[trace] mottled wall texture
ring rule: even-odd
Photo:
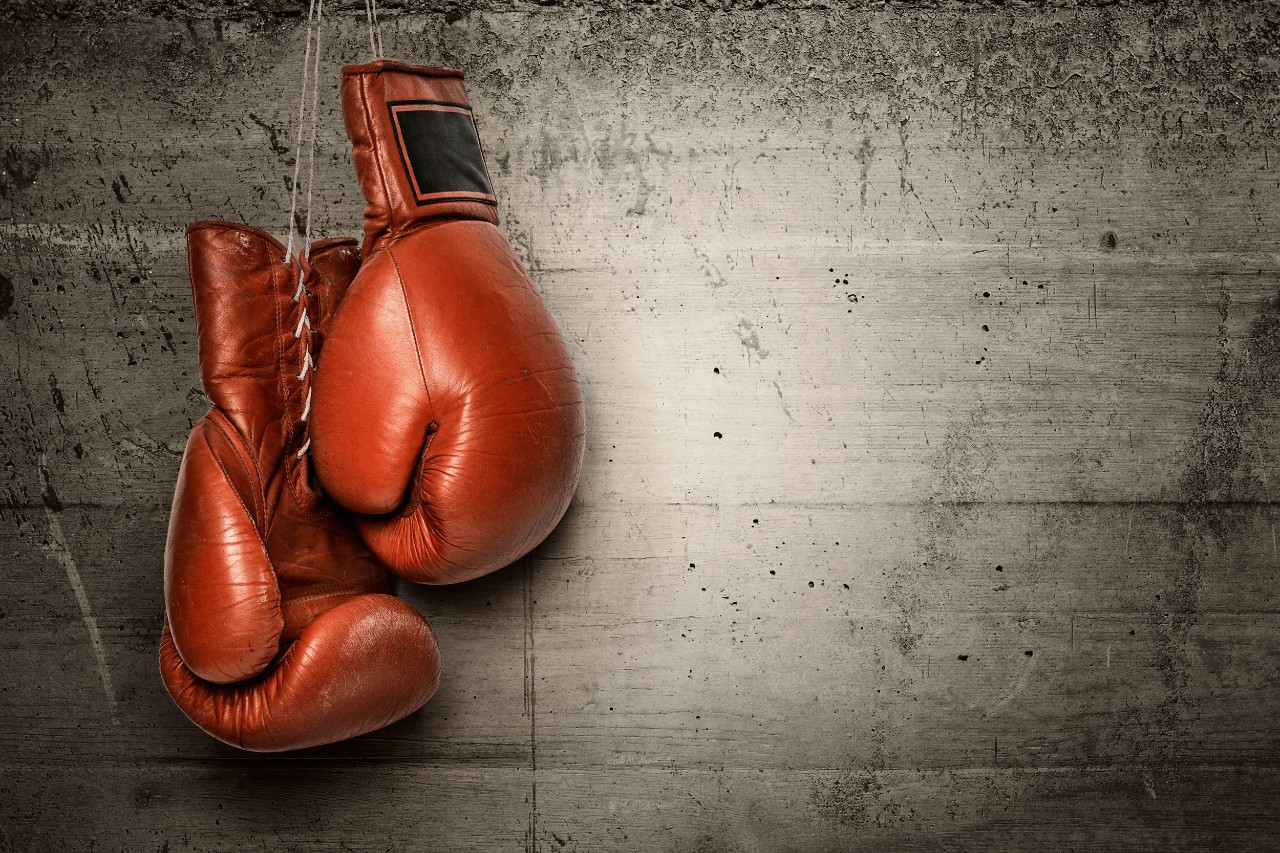
[[[200,387],[182,228],[201,218],[225,218],[285,231],[305,17],[302,0],[142,2],[122,11],[85,0],[10,0],[0,19],[0,851],[368,850],[499,851],[1191,850],[1280,848],[1280,506],[1280,6],[1273,4],[760,2],[383,4],[387,55],[465,69],[508,233],[568,337],[587,391],[589,436],[583,484],[562,526],[528,560],[460,588],[402,588],[438,630],[446,668],[439,695],[421,712],[387,730],[320,750],[265,759],[234,751],[198,732],[170,703],[156,671],[166,514],[187,432],[208,405]],[[326,17],[313,224],[321,235],[356,234],[362,210],[338,109],[338,67],[369,58],[362,3],[345,2]]]

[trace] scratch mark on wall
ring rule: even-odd
[[[111,708],[111,720],[113,725],[121,725],[117,713],[117,704],[99,628],[89,602],[86,590],[61,526],[58,515],[62,506],[52,486],[47,467],[47,454],[41,453],[39,468],[44,487],[45,512],[49,527],[49,542],[42,546],[64,569],[77,601],[83,621],[87,630],[100,679]]]
[[[1151,800],[1157,799],[1157,795],[1155,789],[1154,777],[1150,771],[1143,772],[1142,778],[1144,789]]]
[[[782,409],[784,413],[793,424],[795,420],[787,405],[781,388],[778,382],[774,380],[773,384],[780,400]]]
[[[526,850],[533,853],[538,849],[537,763],[536,730],[536,662],[534,642],[534,632],[532,574],[530,562],[526,559],[524,568],[523,613],[525,626],[524,649],[524,689],[525,711],[529,718],[530,732],[530,756],[531,784],[529,802],[529,820],[526,839]]]
[[[1035,658],[1018,655],[1019,659],[1023,662],[1020,671],[1013,679],[1009,687],[999,699],[985,707],[985,713],[992,715],[999,713],[1013,701],[1029,684],[1031,676],[1035,663]],[[969,705],[970,710],[977,710],[983,707],[980,703]]]

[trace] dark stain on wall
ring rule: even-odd
[[[56,375],[50,373],[48,379],[52,397],[55,407],[59,414],[65,413],[65,399],[63,394],[57,383]]]
[[[26,189],[34,185],[40,172],[53,161],[49,149],[44,145],[37,151],[28,150],[16,145],[10,145],[5,153],[0,171],[0,198],[8,198],[12,193]]]
[[[1274,434],[1280,378],[1280,289],[1262,302],[1237,353],[1232,348],[1228,328],[1232,306],[1227,290],[1222,290],[1219,303],[1221,360],[1201,414],[1199,425],[1187,448],[1185,470],[1180,483],[1180,498],[1186,502],[1188,518],[1218,536],[1228,535],[1233,531],[1219,529],[1204,512],[1210,502],[1266,499],[1265,469],[1276,461],[1277,449],[1269,438]]]
[[[0,272],[0,318],[6,317],[14,302],[14,290],[12,282],[8,276]]]
[[[1228,328],[1232,305],[1225,287],[1221,294],[1219,336],[1222,348],[1221,362],[1206,399],[1197,429],[1185,450],[1185,468],[1179,484],[1179,506],[1170,534],[1184,555],[1171,583],[1153,609],[1152,619],[1156,637],[1156,664],[1169,697],[1159,711],[1172,723],[1190,677],[1189,648],[1194,641],[1190,633],[1198,622],[1205,558],[1212,550],[1227,546],[1240,534],[1246,515],[1219,511],[1223,503],[1267,500],[1265,472],[1277,463],[1276,431],[1280,385],[1280,290],[1263,301],[1238,352],[1232,349]]]

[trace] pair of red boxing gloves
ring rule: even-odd
[[[202,379],[214,407],[192,430],[177,481],[165,555],[166,615],[160,654],[163,680],[180,709],[211,736],[247,750],[280,751],[333,742],[380,728],[419,709],[436,690],[441,665],[433,633],[417,610],[391,595],[387,569],[415,582],[452,583],[484,575],[518,560],[544,539],[566,511],[580,475],[585,429],[581,389],[565,342],[502,232],[463,82],[456,71],[381,61],[343,69],[342,106],[367,207],[363,248],[353,240],[321,240],[299,258],[264,231],[231,223],[200,222],[187,230]]]

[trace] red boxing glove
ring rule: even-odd
[[[327,500],[312,481],[307,445],[313,358],[324,328],[359,264],[353,239],[314,243],[310,259],[284,260],[285,247],[265,232],[228,223],[203,222],[187,229],[189,264],[198,327],[201,376],[214,408],[193,427],[176,485],[165,556],[166,617],[160,653],[161,674],[172,697],[184,713],[213,737],[249,751],[279,751],[329,743],[378,729],[422,707],[439,684],[439,660],[435,638],[418,611],[389,593],[388,574],[365,546],[349,514]]]
[[[333,324],[315,387],[313,426],[317,472],[333,498],[358,514],[358,526],[373,551],[398,574],[421,583],[449,583],[477,577],[514,562],[542,541],[561,519],[577,486],[584,448],[585,428],[582,393],[567,347],[544,303],[498,226],[495,202],[461,75],[458,71],[382,61],[344,68],[342,93],[345,122],[353,142],[356,170],[367,202],[363,264]]]

